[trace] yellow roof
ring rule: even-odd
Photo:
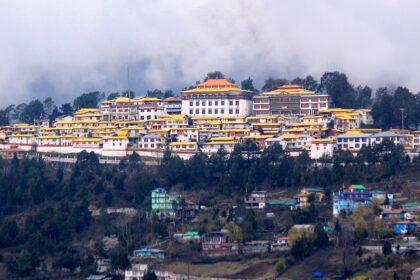
[[[239,89],[235,84],[230,82],[225,79],[208,79],[208,80],[202,83],[196,84],[198,85],[194,88],[189,90],[180,91],[183,93],[194,93],[209,92],[207,93],[216,92],[247,92],[251,93],[250,91]]]
[[[13,134],[9,135],[9,137],[34,137],[34,135],[30,134]]]
[[[154,130],[149,130],[148,133],[151,134],[166,134],[171,130],[167,129],[156,129]]]
[[[235,128],[233,129],[216,129],[211,131],[216,132],[222,133],[225,132],[249,132],[250,130],[251,129],[243,128]]]
[[[322,126],[323,124],[316,122],[301,122],[299,123],[292,123],[288,125],[291,126],[298,127],[305,126]]]
[[[275,119],[279,117],[280,116],[272,115],[262,115],[260,116],[250,116],[246,118],[247,120],[262,119]]]
[[[136,97],[132,100],[137,101],[161,101],[161,99],[155,97],[143,96],[141,97]]]
[[[212,141],[208,142],[202,144],[204,145],[234,145],[238,142],[232,141],[217,141],[215,142]]]
[[[77,138],[72,141],[74,142],[98,142],[102,140],[102,138]]]
[[[171,141],[170,146],[174,146],[187,145],[195,145],[198,143],[194,142],[172,142]]]
[[[212,137],[210,140],[214,142],[219,141],[231,141],[239,138],[235,137]]]
[[[245,139],[265,139],[274,137],[274,135],[267,135],[269,134],[265,135],[266,134],[262,135],[252,135],[244,136]]]
[[[312,141],[310,142],[315,143],[319,142],[318,143],[332,142],[335,140],[332,138],[319,138],[315,139],[310,140]]]
[[[320,111],[323,112],[328,112],[332,113],[339,112],[347,112],[349,113],[354,111],[354,109],[350,109],[338,108],[330,108]]]
[[[108,136],[101,139],[121,139],[119,140],[123,139],[127,139],[127,137],[125,136]]]
[[[128,133],[128,130],[124,130],[122,129],[118,131],[117,134],[118,136],[123,137],[127,137]]]
[[[291,134],[288,134],[284,135],[279,136],[283,139],[296,139],[300,137],[302,135]]]
[[[274,90],[267,92],[265,92],[261,93],[265,95],[280,94],[305,94],[312,95],[316,93],[313,91],[307,90],[302,87],[298,85],[283,85]]]
[[[276,123],[252,123],[252,126],[279,126],[282,124],[278,122],[274,122]]]
[[[314,116],[316,115],[310,115],[308,116],[303,116],[303,119],[314,119],[323,118],[323,116],[318,115]]]
[[[47,135],[45,136],[39,136],[38,139],[54,139],[61,138],[61,136],[59,135]]]

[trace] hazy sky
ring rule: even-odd
[[[337,70],[345,72],[354,84],[368,84],[374,87],[386,85],[405,85],[415,92],[420,91],[420,0],[372,1],[361,0],[341,1],[295,1],[233,0],[223,1],[189,0],[160,1],[86,0],[50,1],[0,0],[0,108],[12,103],[51,96],[59,103],[72,100],[76,96],[84,92],[98,90],[106,92],[121,91],[127,88],[127,64],[130,68],[132,89],[140,96],[148,89],[158,88],[178,90],[199,80],[209,71],[220,70],[239,81],[251,76],[259,87],[268,76],[290,78],[311,74],[318,78],[326,71]]]

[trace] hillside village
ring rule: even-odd
[[[153,272],[157,279],[187,279],[191,276],[242,279],[304,278],[347,277],[355,274],[366,275],[372,270],[390,274],[412,271],[418,260],[420,195],[417,175],[420,144],[420,131],[405,129],[382,130],[374,127],[370,109],[347,109],[331,107],[329,94],[312,91],[293,84],[282,85],[271,91],[259,93],[241,89],[226,79],[207,79],[177,96],[161,99],[154,97],[118,97],[100,102],[100,108],[80,108],[71,115],[60,116],[52,122],[40,119],[33,124],[16,124],[0,127],[0,155],[11,162],[13,168],[35,164],[37,159],[48,162],[72,164],[55,179],[63,185],[63,198],[79,202],[83,197],[83,219],[88,220],[86,227],[94,225],[93,236],[85,237],[80,255],[93,254],[93,265],[82,271],[89,271],[91,280],[113,279],[138,280]],[[65,260],[53,265],[47,258],[36,270],[71,275],[82,267],[81,263],[61,257]],[[295,267],[304,266],[307,259],[312,264],[298,272]],[[218,272],[212,267],[219,264],[227,266]],[[412,265],[404,267],[402,259],[408,259]],[[37,193],[29,187],[28,198]],[[5,208],[13,214],[15,204]],[[329,261],[319,262],[322,255]],[[229,264],[238,266],[234,270]]]
[[[228,153],[232,152],[236,144],[247,142],[256,144],[255,149],[261,150],[275,143],[279,144],[293,156],[297,156],[303,151],[307,151],[312,159],[319,159],[332,156],[337,151],[350,151],[354,156],[364,147],[389,140],[398,145],[402,145],[407,153],[412,155],[417,153],[420,147],[420,131],[400,130],[383,131],[372,126],[373,122],[369,109],[345,109],[329,107],[329,95],[308,90],[300,86],[291,84],[280,86],[277,89],[259,94],[239,88],[234,84],[225,79],[209,79],[192,89],[181,91],[180,96],[163,99],[147,96],[130,98],[120,97],[102,102],[99,108],[81,108],[72,115],[58,117],[51,123],[47,120],[35,120],[35,124],[17,124],[0,127],[0,154],[10,158],[13,153],[21,154],[32,152],[49,157],[60,155],[74,155],[84,150],[95,153],[105,158],[119,158],[135,153],[143,157],[155,159],[163,157],[164,150],[168,149],[183,159],[187,159],[200,152],[210,155],[222,149]]]

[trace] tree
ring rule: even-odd
[[[74,110],[71,104],[69,103],[64,103],[60,108],[62,115],[71,115],[74,111]]]
[[[43,103],[37,99],[32,101],[24,108],[24,109],[21,116],[21,120],[27,123],[33,123],[35,119],[41,118],[45,115]]]
[[[228,234],[229,240],[237,242],[242,242],[243,238],[243,236],[242,229],[235,223],[232,221],[225,225],[224,229],[228,231]]]
[[[47,116],[51,115],[56,107],[55,103],[51,97],[47,97],[43,102],[44,109],[45,113]]]
[[[281,78],[275,79],[270,77],[266,81],[265,79],[265,84],[263,85],[262,90],[263,92],[267,91],[271,91],[279,87],[280,86],[288,84],[290,82],[286,79]]]
[[[391,243],[387,240],[386,240],[383,245],[382,248],[382,253],[386,256],[392,253],[392,247]]]
[[[353,87],[348,81],[347,77],[345,74],[338,72],[325,72],[321,78],[320,86],[320,90],[328,93],[331,97],[331,102],[334,107],[349,108],[353,108],[357,105]]]
[[[298,260],[300,260],[308,256],[311,252],[312,248],[310,240],[306,237],[301,237],[297,239],[296,239],[291,248],[290,252],[293,257]]]
[[[322,224],[318,223],[316,226],[314,231],[315,235],[314,245],[319,248],[325,247],[329,245],[329,240],[328,236],[323,227]]]
[[[296,78],[291,81],[292,85],[293,84],[299,85],[308,90],[317,91],[319,87],[319,83],[311,76],[309,75],[303,79],[301,78]]]
[[[101,99],[104,98],[104,93],[98,92],[100,91],[96,91],[94,92],[84,93],[76,98],[73,103],[73,107],[76,109],[85,108],[97,108]]]
[[[111,263],[114,268],[121,269],[123,270],[129,267],[130,263],[129,258],[128,260],[128,255],[126,251],[123,247],[119,246],[111,253]]]
[[[241,87],[243,90],[247,90],[255,92],[258,92],[258,90],[254,88],[253,81],[249,76],[248,79],[242,81],[241,83]]]
[[[149,97],[153,97],[161,99],[164,97],[164,93],[160,90],[159,89],[155,89],[153,90],[148,90],[146,93],[147,96]]]
[[[144,275],[142,279],[145,280],[156,280],[158,279],[155,273],[155,272],[148,270],[145,275]]]
[[[16,258],[17,259],[12,259],[9,263],[9,269],[13,272],[17,273],[20,276],[27,276],[31,274],[35,269],[39,262],[36,256],[27,251],[27,250],[24,249],[20,251],[20,252]]]
[[[122,92],[122,94],[120,94],[124,97],[133,98],[135,97],[135,92],[130,90],[131,91],[125,90],[127,91]]]
[[[175,96],[174,95],[174,94],[172,90],[166,90],[164,93],[163,98],[167,98]]]
[[[372,90],[370,87],[366,86],[362,87],[363,86],[359,86],[355,89],[357,109],[358,108],[368,108],[371,106],[372,100],[371,98],[372,94]]]
[[[120,97],[120,93],[118,92],[113,92],[115,93],[110,93],[107,98],[107,100],[112,100],[118,97]]]
[[[209,72],[204,79],[204,81],[207,81],[209,79],[224,79],[225,77],[225,76],[222,72],[218,71],[213,71],[215,72]]]

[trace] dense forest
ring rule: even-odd
[[[0,246],[1,258],[7,265],[9,271],[18,275],[30,275],[44,260],[50,260],[54,268],[66,268],[71,271],[80,266],[82,275],[94,272],[93,255],[110,257],[114,268],[125,268],[129,265],[128,254],[135,248],[150,241],[153,233],[163,237],[168,236],[167,223],[151,219],[147,213],[150,208],[150,191],[157,187],[175,188],[193,192],[205,191],[198,201],[201,205],[214,206],[214,197],[240,197],[251,190],[265,188],[296,191],[299,186],[320,186],[325,188],[327,198],[342,183],[362,183],[394,180],[403,169],[420,167],[418,157],[411,163],[403,154],[402,148],[386,142],[376,146],[363,148],[357,157],[348,152],[339,153],[332,158],[324,158],[315,165],[306,152],[297,157],[291,157],[277,145],[271,146],[259,154],[251,141],[236,146],[234,152],[229,156],[222,150],[209,157],[203,154],[198,154],[188,160],[183,160],[167,151],[158,166],[146,166],[136,153],[124,159],[117,165],[100,165],[97,156],[93,153],[82,152],[78,156],[76,164],[71,166],[51,165],[38,158],[0,160]],[[97,207],[124,206],[139,209],[136,218],[123,225],[112,223],[112,218],[93,218],[89,210],[89,204]],[[118,247],[109,252],[103,250],[100,237],[115,234],[120,241]],[[253,235],[252,224],[248,219],[241,225],[244,235]],[[298,213],[301,222],[316,219],[311,213]],[[93,246],[87,246],[92,241]]]
[[[290,83],[301,85],[309,90],[313,90],[330,94],[332,107],[351,108],[372,108],[372,115],[374,119],[375,126],[385,129],[401,127],[403,117],[406,128],[416,129],[420,124],[420,94],[413,93],[407,88],[402,86],[378,88],[375,92],[371,87],[364,85],[352,85],[344,73],[336,72],[327,72],[322,75],[319,81],[310,76],[303,78],[286,79],[282,78],[268,78],[262,87],[260,91],[269,91],[274,89],[279,86]],[[21,122],[32,123],[34,119],[43,118],[48,118],[52,121],[58,116],[71,114],[76,110],[80,108],[89,108],[98,107],[101,101],[105,99],[109,100],[119,96],[131,97],[135,96],[135,92],[129,90],[121,92],[114,92],[107,94],[99,91],[84,93],[79,96],[71,103],[65,103],[58,107],[53,99],[49,97],[42,101],[37,99],[30,101],[28,104],[24,103],[12,105],[0,110],[0,125],[6,125],[12,122]],[[173,90],[163,90],[155,89],[153,90],[148,90],[145,94],[152,97],[164,98],[174,96]],[[240,83],[243,89],[259,92],[254,86],[252,78],[248,78]],[[208,73],[204,80],[211,78],[222,78],[226,75],[218,71]]]

